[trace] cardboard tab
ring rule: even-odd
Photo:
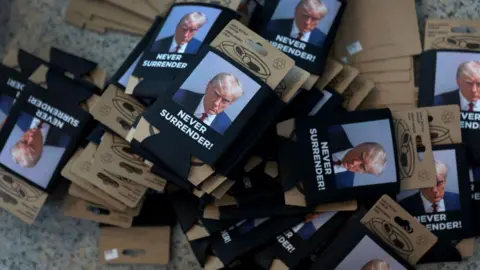
[[[371,231],[383,240],[390,246],[400,255],[414,266],[422,256],[437,242],[438,238],[409,214],[392,199],[388,195],[383,195],[364,217],[360,221]]]
[[[439,106],[429,107],[425,108],[428,114],[429,127],[431,136],[432,145],[441,145],[461,143],[462,141],[461,129],[460,120],[460,109],[458,105],[448,105],[446,106]]]
[[[111,210],[105,208],[100,205],[88,202],[84,200],[76,198],[70,195],[67,195],[64,200],[63,211],[64,215],[77,218],[90,220],[126,228],[130,228],[134,217],[117,211]]]
[[[115,173],[98,167],[93,164],[95,153],[97,149],[97,145],[90,143],[80,155],[76,161],[72,164],[72,172],[83,178],[112,196],[123,203],[130,207],[136,207],[144,195],[147,189],[146,187],[138,184],[127,178],[122,177]]]
[[[372,90],[374,87],[374,83],[370,80],[369,80],[361,76],[357,76],[353,81],[347,88],[343,93],[344,100],[343,107],[347,109],[348,111],[352,111],[356,109]]]
[[[426,22],[425,31],[424,50],[439,49],[463,50],[480,51],[480,22],[475,20],[462,20],[428,19]]]
[[[358,69],[348,65],[345,65],[341,71],[337,76],[333,78],[333,79],[328,85],[328,87],[333,89],[337,91],[339,94],[343,94],[343,93],[358,75],[359,73]]]
[[[325,68],[323,72],[321,77],[320,77],[315,85],[315,88],[322,90],[341,72],[344,67],[340,62],[334,59],[330,58],[328,58],[326,62]]]
[[[12,174],[0,168],[0,207],[4,209],[19,218],[27,224],[33,224],[36,218],[47,198],[48,194],[30,185],[21,179],[18,178]]]
[[[170,260],[170,249],[171,227],[165,226],[161,227],[135,227],[127,229],[107,227],[100,228],[99,249],[99,259],[102,264],[162,264],[160,265],[168,264]]]
[[[296,94],[304,84],[307,80],[311,74],[296,66],[294,66],[287,74],[280,83],[274,90],[277,94],[283,101],[287,103],[294,98]],[[311,89],[306,89],[309,90]]]
[[[428,115],[426,109],[418,109],[409,111],[401,111],[391,112],[395,123],[396,140],[399,158],[400,168],[400,184],[402,190],[432,187],[436,185],[436,173],[432,149],[428,119]]]
[[[132,127],[134,122],[139,115],[145,110],[145,106],[139,102],[133,97],[124,93],[120,88],[110,85],[104,92],[99,102],[92,108],[91,113],[95,119],[112,130],[123,138],[126,138],[128,133]]]
[[[138,155],[132,154],[129,143],[123,139],[110,133],[106,132],[104,135],[95,155],[94,161],[94,165],[129,179],[142,185],[163,193],[166,184],[166,180],[150,172],[150,168],[144,162],[143,158],[139,157]]]
[[[267,84],[274,90],[296,63],[290,58],[272,45],[260,36],[236,20],[232,20],[209,45],[221,51],[246,68]]]
[[[241,0],[195,0],[175,0],[174,4],[175,3],[197,3],[212,4],[221,6],[229,8],[235,11],[239,8]]]

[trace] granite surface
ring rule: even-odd
[[[172,243],[172,262],[167,266],[105,266],[98,263],[97,239],[99,231],[96,223],[62,216],[60,209],[61,200],[66,191],[66,187],[62,186],[49,198],[34,225],[28,226],[5,211],[0,210],[0,270],[9,269],[29,270],[34,269],[114,269],[118,270],[135,269],[200,269],[183,234],[177,226],[174,231]],[[99,34],[72,26],[62,20],[68,0],[1,0],[0,13],[0,57],[11,47],[20,47],[35,53],[45,46],[54,46],[97,62],[111,75],[119,66],[140,38],[136,36],[115,32],[104,34]],[[416,0],[420,26],[423,30],[425,18],[446,18],[479,19],[480,13],[480,0]],[[480,269],[480,250],[477,248],[473,257],[463,263],[450,263],[421,266],[420,269]],[[477,238],[477,247],[480,243]]]

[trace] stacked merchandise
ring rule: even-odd
[[[66,216],[100,222],[99,256],[101,263],[114,264],[137,263],[168,264],[171,228],[177,220],[200,264],[207,269],[233,268],[294,269],[412,269],[414,264],[443,261],[459,261],[472,254],[472,237],[478,234],[475,226],[477,165],[478,152],[472,142],[478,118],[474,112],[454,104],[438,103],[447,90],[436,93],[434,75],[442,73],[431,62],[444,57],[440,52],[424,52],[420,101],[423,108],[393,111],[389,109],[357,110],[373,94],[411,83],[411,66],[405,65],[412,54],[421,53],[392,35],[387,45],[379,38],[360,42],[344,56],[337,55],[338,43],[349,44],[354,31],[341,28],[335,38],[341,20],[355,19],[356,25],[364,26],[364,8],[371,7],[372,1],[349,2],[337,0],[203,1],[175,1],[163,19],[157,17],[140,42],[105,86],[100,76],[105,73],[94,63],[55,49],[49,50],[43,60],[21,50],[8,52],[1,71],[3,126],[0,132],[1,206],[29,223],[33,221],[60,174],[71,182],[63,209]],[[455,72],[461,93],[477,86],[476,62],[462,65],[461,72]],[[389,23],[398,19],[398,14],[391,18],[378,17],[376,27],[391,29]],[[390,13],[394,7],[413,6],[413,1],[397,0],[389,7],[379,6]],[[377,67],[394,62],[405,69],[381,72]],[[476,93],[467,94],[467,108],[476,106]],[[342,62],[327,57],[333,45],[335,54]]]

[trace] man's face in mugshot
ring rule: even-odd
[[[209,83],[204,98],[204,109],[206,113],[212,115],[216,115],[222,112],[236,100],[236,98],[234,95],[226,93],[222,88],[215,84]]]
[[[389,265],[386,261],[376,259],[371,261],[362,267],[361,270],[391,270],[390,266]]]
[[[437,174],[436,179],[437,177],[437,185],[433,187],[429,188],[425,188],[421,189],[421,191],[425,198],[432,203],[439,203],[444,196],[445,192],[445,186],[446,176],[443,174]]]
[[[470,76],[466,74],[460,74],[457,78],[457,83],[463,96],[470,102],[475,102],[479,100],[480,98],[480,77],[473,75]]]
[[[315,29],[320,21],[324,18],[324,14],[316,12],[317,11],[306,8],[302,5],[300,5],[296,7],[295,12],[295,23],[297,27],[301,33],[309,32]]]
[[[187,43],[190,42],[195,35],[197,33],[201,26],[197,23],[185,21],[182,21],[177,25],[175,33],[175,40],[178,45],[182,45]]]
[[[365,173],[374,174],[373,165],[373,161],[370,154],[371,148],[368,146],[363,145],[359,145],[348,152],[344,157],[342,161],[343,163],[343,167],[349,171],[356,173]]]
[[[20,149],[27,153],[31,154],[32,156],[36,156],[40,155],[43,149],[43,136],[40,129],[36,128],[32,128],[34,129],[30,129],[26,132],[24,134],[17,143],[16,146]]]

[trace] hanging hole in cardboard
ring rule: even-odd
[[[409,221],[402,218],[398,216],[394,218],[395,223],[399,225],[401,227],[408,233],[410,234],[413,233],[413,229]]]
[[[470,26],[456,26],[451,28],[451,32],[456,33],[476,33],[477,31],[476,27]]]
[[[417,154],[419,161],[423,161],[424,155],[425,150],[426,152],[426,148],[424,144],[423,145],[422,137],[419,135],[417,135],[416,138],[416,146]]]
[[[130,124],[120,117],[117,117],[117,121],[121,126],[124,130],[129,131],[131,130],[132,126]]]
[[[249,38],[246,42],[247,45],[256,52],[264,57],[265,57],[268,55],[268,51],[264,48],[263,47],[261,43],[253,41],[250,39]],[[244,52],[238,52],[238,49],[240,49],[240,47],[236,47],[237,53],[239,53],[240,56],[243,56]]]
[[[137,257],[144,256],[146,253],[147,252],[143,249],[124,249],[122,252],[123,255],[132,257],[136,258]]]
[[[95,215],[99,216],[103,215],[108,216],[110,214],[110,210],[107,209],[94,206],[91,206],[91,205],[87,207],[87,211],[88,211]]]

